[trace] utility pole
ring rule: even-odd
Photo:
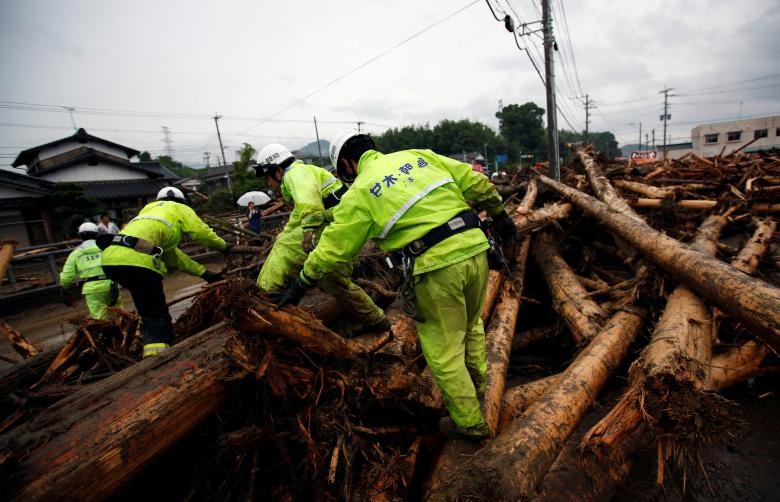
[[[364,122],[359,120],[355,123],[357,124],[357,130],[359,134],[361,131],[361,127]]]
[[[639,142],[638,148],[640,152],[642,149],[642,122],[637,123],[631,123],[628,125],[633,126],[639,125]]]
[[[596,107],[596,105],[594,101],[589,100],[589,93],[584,96],[585,100],[584,102],[585,114],[585,121],[584,140],[584,144],[588,144],[589,140],[589,136],[590,110]],[[574,99],[578,100],[582,103],[583,96],[577,96],[569,99]]]
[[[655,132],[654,127],[651,132],[652,132],[652,150],[655,150]]]
[[[230,175],[227,165],[225,156],[224,149],[219,128],[218,121],[221,116],[215,113],[214,119],[218,136],[218,138],[222,155],[223,165],[225,169],[225,177],[227,181],[228,189],[231,193],[233,190],[232,181]]]
[[[203,159],[206,171],[206,175],[210,174],[209,173],[210,165],[210,151],[209,153],[208,151],[203,153]]]
[[[647,133],[645,133],[645,150],[649,150],[649,134]]]
[[[172,160],[174,159],[174,155],[173,140],[171,139],[171,135],[170,128],[166,126],[161,126],[164,137],[161,141],[165,144],[165,150],[168,157]]]
[[[663,146],[663,159],[666,160],[667,156],[667,121],[671,119],[671,115],[669,113],[669,106],[668,102],[669,92],[675,89],[666,87],[658,93],[660,94],[664,94],[664,111],[660,118],[663,122],[664,126],[663,139],[664,139]]]
[[[315,134],[317,142],[319,157],[320,162],[321,166],[323,164],[322,159],[322,155],[319,136],[318,133],[318,128],[316,118],[316,116],[313,117],[314,120]]]
[[[545,73],[547,112],[548,154],[552,177],[556,180],[560,180],[560,165],[559,148],[557,124],[557,114],[555,90],[554,75],[554,57],[553,53],[555,41],[553,34],[551,9],[549,0],[541,0],[542,8],[542,20],[544,36]]]
[[[74,111],[75,113],[75,109],[76,108],[68,106],[62,107],[69,112],[70,118],[71,121],[75,131],[76,130],[78,129],[75,122],[73,115]],[[741,109],[741,103],[743,102],[740,102],[740,111]]]

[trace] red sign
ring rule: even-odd
[[[632,151],[630,154],[630,163],[635,165],[642,164],[652,163],[656,161],[657,157],[657,151]]]

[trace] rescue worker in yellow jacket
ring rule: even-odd
[[[283,230],[277,237],[257,278],[257,284],[273,298],[282,294],[297,277],[307,256],[315,247],[318,237],[332,218],[332,208],[336,206],[347,189],[338,179],[325,169],[297,160],[287,148],[278,144],[269,144],[258,153],[259,164],[255,168],[258,176],[266,176],[269,184],[274,190],[280,190],[285,200],[294,203],[294,207]],[[341,263],[328,272],[319,285],[321,289],[343,302],[354,318],[362,324],[359,332],[386,331],[391,327],[383,312],[363,290],[351,281],[352,259]]]
[[[184,234],[204,246],[228,253],[231,247],[197,216],[180,190],[174,187],[165,187],[158,192],[156,201],[148,204],[126,225],[118,235],[105,234],[98,237],[98,245],[103,248],[103,268],[106,275],[129,290],[141,319],[144,343],[143,357],[152,356],[169,347],[173,340],[173,328],[163,289],[163,279],[169,269],[177,269],[211,282],[220,278],[219,274],[210,271],[190,258],[177,247]]]
[[[487,253],[489,243],[467,201],[473,201],[493,218],[493,228],[508,246],[517,243],[517,229],[503,208],[502,200],[495,188],[483,174],[473,171],[470,165],[441,156],[429,150],[406,150],[384,155],[376,151],[370,136],[352,130],[331,143],[330,156],[342,180],[354,182],[333,213],[334,222],[325,229],[315,250],[309,255],[297,280],[279,300],[279,304],[296,303],[306,290],[339,265],[350,262],[368,239],[373,239],[381,249],[392,253],[402,261],[418,308],[417,329],[424,356],[443,394],[450,416],[440,419],[439,428],[448,437],[483,438],[489,434],[478,398],[484,395],[486,374],[485,335],[480,315],[485,298],[488,272]]]
[[[90,222],[86,222],[78,227],[78,236],[83,242],[70,253],[59,276],[61,287],[65,290],[78,282],[82,285],[82,294],[85,299],[91,318],[101,320],[107,317],[109,306],[121,307],[121,298],[118,293],[118,286],[108,279],[101,266],[101,251],[97,246],[95,240],[99,232],[98,226]]]

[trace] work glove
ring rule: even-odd
[[[222,253],[226,255],[231,253],[233,247],[234,246],[230,244],[226,244],[225,248],[222,251]]]
[[[213,272],[207,269],[206,269],[202,275],[201,274],[201,278],[210,283],[218,281],[222,279],[222,275],[221,273]]]
[[[314,250],[315,246],[316,229],[305,229],[303,234],[302,243],[302,248],[307,254]]]
[[[493,228],[501,240],[502,245],[510,247],[516,245],[519,240],[519,233],[514,222],[504,210],[496,216],[492,217],[493,221]]]
[[[276,304],[278,308],[284,307],[286,305],[298,305],[298,304],[309,288],[303,284],[299,277],[293,283],[286,291],[279,293],[270,293],[269,297],[272,302]]]

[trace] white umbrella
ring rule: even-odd
[[[255,206],[260,206],[267,203],[271,200],[269,196],[264,192],[260,191],[252,191],[244,193],[237,201],[237,204],[241,206],[248,206],[249,202],[254,202]]]

